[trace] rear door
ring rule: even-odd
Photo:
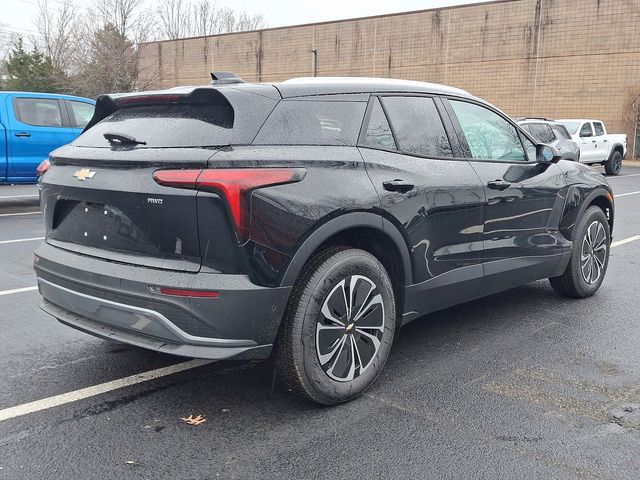
[[[485,199],[483,239],[484,243],[484,270],[489,290],[496,291],[547,276],[554,271],[560,260],[560,255],[570,248],[570,243],[563,239],[556,229],[563,203],[558,191],[562,185],[562,171],[554,164],[543,164],[536,161],[534,144],[518,132],[515,126],[502,114],[484,105],[466,100],[448,99],[448,110],[468,159],[484,186]]]
[[[608,140],[606,136],[604,127],[601,122],[593,122],[594,136],[595,143],[594,150],[594,158],[600,161],[606,160],[608,155],[609,149]]]
[[[31,178],[35,180],[37,167],[54,149],[71,141],[76,137],[70,125],[67,113],[61,100],[53,98],[37,97],[22,97],[18,95],[9,95],[6,100],[9,119],[7,133],[9,148],[8,177],[17,181]]]
[[[95,108],[94,103],[78,100],[65,100],[65,102],[69,116],[71,126],[72,126],[75,136],[79,135],[92,118]]]
[[[482,278],[482,206],[484,202],[484,192],[477,176],[467,161],[456,159],[442,120],[439,99],[428,96],[387,95],[371,98],[359,144],[359,149],[365,161],[368,173],[379,195],[382,208],[404,234],[412,256],[414,284],[409,295],[416,303],[406,307],[424,313],[476,297]]]

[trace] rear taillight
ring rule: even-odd
[[[243,242],[248,239],[250,222],[250,195],[253,190],[264,187],[297,182],[302,180],[306,172],[303,168],[232,168],[228,169],[178,170],[159,170],[153,173],[154,180],[159,184],[165,186],[213,191],[221,194],[226,200],[237,231],[239,240]]]
[[[39,177],[43,175],[47,172],[50,167],[50,162],[47,158],[41,162],[37,168],[37,176]]]

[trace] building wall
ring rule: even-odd
[[[605,120],[610,131],[633,133],[629,104],[632,93],[640,93],[640,0],[503,0],[488,3],[248,32],[142,44],[140,48],[140,88],[159,88],[208,83],[211,70],[233,71],[248,81],[278,81],[297,76],[365,76],[400,78],[442,83],[464,89],[495,104],[511,115],[534,115],[560,118],[593,117]],[[315,67],[313,50],[318,52]]]

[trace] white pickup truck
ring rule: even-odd
[[[585,119],[566,119],[557,121],[564,125],[571,136],[573,141],[577,143],[580,149],[580,155],[579,162],[589,164],[602,164],[605,168],[605,172],[609,175],[618,175],[622,165],[622,160],[627,152],[627,136],[624,134],[608,134],[602,121]]]

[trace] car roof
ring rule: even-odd
[[[179,86],[164,90],[109,95],[115,97],[134,95],[169,93],[187,94],[196,89],[205,88],[244,90],[250,92],[269,95],[269,88],[276,90],[282,98],[288,98],[318,95],[369,93],[419,93],[448,95],[480,100],[464,90],[439,84],[415,81],[383,78],[351,77],[300,77],[281,82],[271,83],[217,83],[212,85],[192,86]]]
[[[604,123],[603,121],[595,119],[561,119],[556,121],[561,122],[581,122],[579,123],[593,122]]]
[[[64,99],[74,100],[87,101],[91,103],[95,103],[95,100],[83,97],[71,95],[54,93],[36,92],[14,91],[0,91],[0,95],[18,95],[25,98],[35,98],[33,97],[41,98]]]
[[[457,96],[471,98],[475,98],[465,90],[438,84],[425,82],[406,80],[383,78],[353,77],[300,77],[273,84],[285,98],[299,96],[336,94],[391,92],[418,93],[427,93]]]
[[[524,124],[539,123],[553,125],[558,125],[559,121],[549,119],[535,118],[519,118],[521,119],[516,118],[515,122],[520,125]]]

